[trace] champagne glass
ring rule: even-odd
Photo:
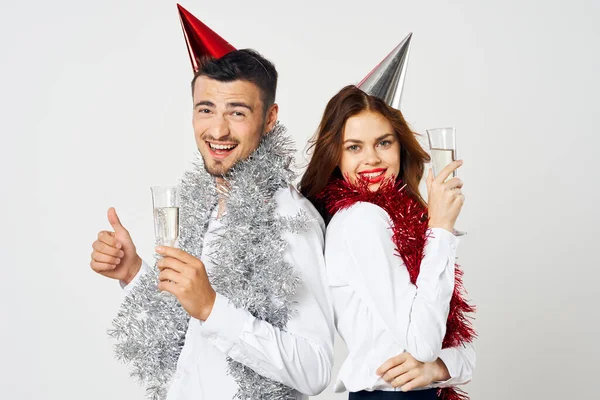
[[[426,130],[429,142],[432,166],[434,177],[446,167],[447,165],[456,160],[456,131],[454,127],[449,127],[447,128],[438,128]],[[462,236],[466,234],[466,232],[454,229],[453,232],[455,236]],[[452,177],[457,177],[457,172],[455,169],[452,173]]]
[[[165,246],[174,247],[179,235],[179,194],[177,186],[153,186],[151,189],[153,205],[154,223],[156,246]],[[157,299],[172,301],[176,298],[168,292],[159,292],[156,296]]]
[[[179,195],[177,186],[151,186],[154,215],[154,225],[156,245],[174,247],[176,243],[179,233]]]

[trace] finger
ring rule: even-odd
[[[161,271],[166,269],[170,269],[175,271],[181,274],[185,273],[188,267],[189,266],[175,258],[171,257],[164,257],[157,262],[157,266]]]
[[[384,374],[382,378],[387,382],[390,383],[395,379],[403,374],[404,374],[411,369],[407,364],[409,364],[406,362],[404,363],[399,365],[395,367],[390,369]]]
[[[443,186],[447,189],[449,189],[462,188],[464,184],[462,180],[458,178],[454,177],[455,178],[452,178],[443,183]]]
[[[111,271],[115,269],[117,265],[112,264],[102,263],[94,261],[91,261],[90,265],[92,269],[96,272],[100,272]]]
[[[457,199],[462,193],[463,192],[459,189],[451,189],[449,192],[451,196],[451,200],[453,201]]]
[[[114,230],[116,231],[118,230],[126,232],[128,231],[125,228],[122,224],[116,212],[115,208],[111,207],[109,209],[107,214],[109,222]]]
[[[465,201],[465,195],[461,193],[460,193],[455,196],[454,201],[462,205]]]
[[[413,390],[427,386],[428,384],[427,380],[421,375],[416,378],[410,381],[403,385],[402,384],[401,390],[405,392]]]
[[[419,376],[419,369],[413,369],[397,377],[390,383],[394,388],[403,386],[403,385]]]
[[[426,181],[426,185],[428,189],[428,192],[430,192],[431,186],[433,182],[434,178],[432,168],[429,168],[429,169]]]
[[[115,257],[97,252],[98,251],[94,251],[91,256],[92,260],[97,262],[109,264],[116,265],[120,264],[121,260],[120,258]]]
[[[167,268],[167,269],[162,270],[159,274],[159,281],[170,281],[176,284],[181,282],[182,275],[175,271]]]
[[[98,235],[98,240],[110,246],[120,249],[122,246],[120,242],[114,237],[114,232],[105,231],[101,231]]]
[[[377,369],[376,373],[381,376],[383,375],[389,370],[405,362],[408,358],[408,353],[401,353],[387,360]]]
[[[447,165],[435,178],[435,180],[439,182],[443,182],[458,168],[463,164],[463,160],[456,160]]]
[[[161,291],[165,291],[170,293],[176,296],[179,292],[177,285],[177,284],[174,283],[166,280],[164,281],[160,281],[158,284],[158,289]]]
[[[197,258],[182,250],[177,248],[166,246],[158,246],[155,250],[157,253],[165,257],[170,257],[178,260],[186,264],[190,264],[199,261]]]
[[[118,258],[120,258],[124,257],[124,251],[114,247],[106,244],[100,241],[95,241],[92,246],[93,249],[98,252],[106,255],[111,256]]]

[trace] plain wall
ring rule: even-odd
[[[600,272],[597,151],[600,147],[598,124],[600,5],[598,1],[469,0],[455,1],[239,1],[213,2],[186,0],[184,6],[238,48],[253,47],[275,62],[281,76],[278,92],[281,119],[298,142],[299,154],[315,130],[326,103],[340,88],[363,78],[409,31],[414,33],[402,105],[404,115],[416,131],[443,126],[457,127],[459,157],[466,161],[459,173],[465,182],[466,203],[457,227],[468,232],[459,249],[469,295],[477,305],[477,370],[468,390],[474,400],[594,398],[600,351],[595,341],[600,332],[597,290]],[[174,1],[145,0],[80,2],[67,0],[10,2],[3,0],[0,9],[0,115],[3,227],[1,231],[2,285],[0,292],[0,397],[4,399],[143,399],[143,390],[128,376],[127,367],[115,361],[106,332],[123,296],[118,284],[93,273],[89,266],[90,247],[98,231],[109,228],[105,210],[114,205],[145,259],[152,258],[153,238],[150,186],[174,184],[191,160],[194,147],[191,125],[190,66]],[[336,343],[336,372],[346,354],[343,343]],[[346,399],[328,389],[318,399]]]

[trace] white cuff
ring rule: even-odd
[[[136,286],[139,281],[141,277],[151,270],[151,268],[146,262],[142,260],[142,263],[140,268],[138,272],[131,281],[127,284],[120,280],[119,282],[121,287],[127,294]]]
[[[439,356],[439,357],[444,363],[448,371],[450,378],[445,381],[437,381],[433,382],[434,386],[439,388],[450,387],[467,383],[471,380],[461,381],[459,376],[460,372],[460,367],[459,363],[460,361],[457,357],[455,349],[448,349],[450,350],[454,350],[454,355],[452,351],[442,351]]]
[[[247,320],[250,315],[246,310],[236,308],[230,300],[221,294],[217,293],[212,310],[205,322],[200,321],[201,330],[200,331],[202,335],[213,342],[217,348],[226,353],[228,353],[232,346],[240,340],[240,336]]]
[[[452,252],[455,252],[460,242],[460,238],[447,230],[442,228],[430,228],[433,237],[439,240],[441,246],[446,246],[452,250]]]
[[[454,265],[456,258],[456,251],[460,242],[459,238],[450,232],[442,228],[431,228],[429,232],[430,236],[426,244],[424,257],[429,260],[435,259],[438,260],[446,260],[446,262],[423,263],[420,265],[436,265],[435,272],[442,274],[447,268],[451,268],[452,272],[454,272]]]

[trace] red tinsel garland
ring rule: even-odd
[[[411,195],[401,182],[396,183],[389,181],[383,183],[377,191],[370,191],[367,184],[362,184],[354,186],[342,179],[336,179],[328,184],[326,188],[317,196],[317,200],[324,204],[329,214],[333,216],[337,211],[348,208],[358,202],[367,202],[377,205],[387,212],[393,224],[393,240],[396,246],[396,255],[401,257],[409,273],[411,282],[415,285],[418,276],[426,242],[429,236],[427,210],[415,196]],[[466,301],[463,296],[464,290],[462,278],[463,273],[459,265],[455,263],[455,287],[450,303],[450,307],[445,336],[442,344],[443,348],[457,347],[473,341],[476,335],[467,313],[474,313],[475,308]],[[445,400],[469,400],[468,394],[460,389],[455,387],[438,389],[438,398]]]

